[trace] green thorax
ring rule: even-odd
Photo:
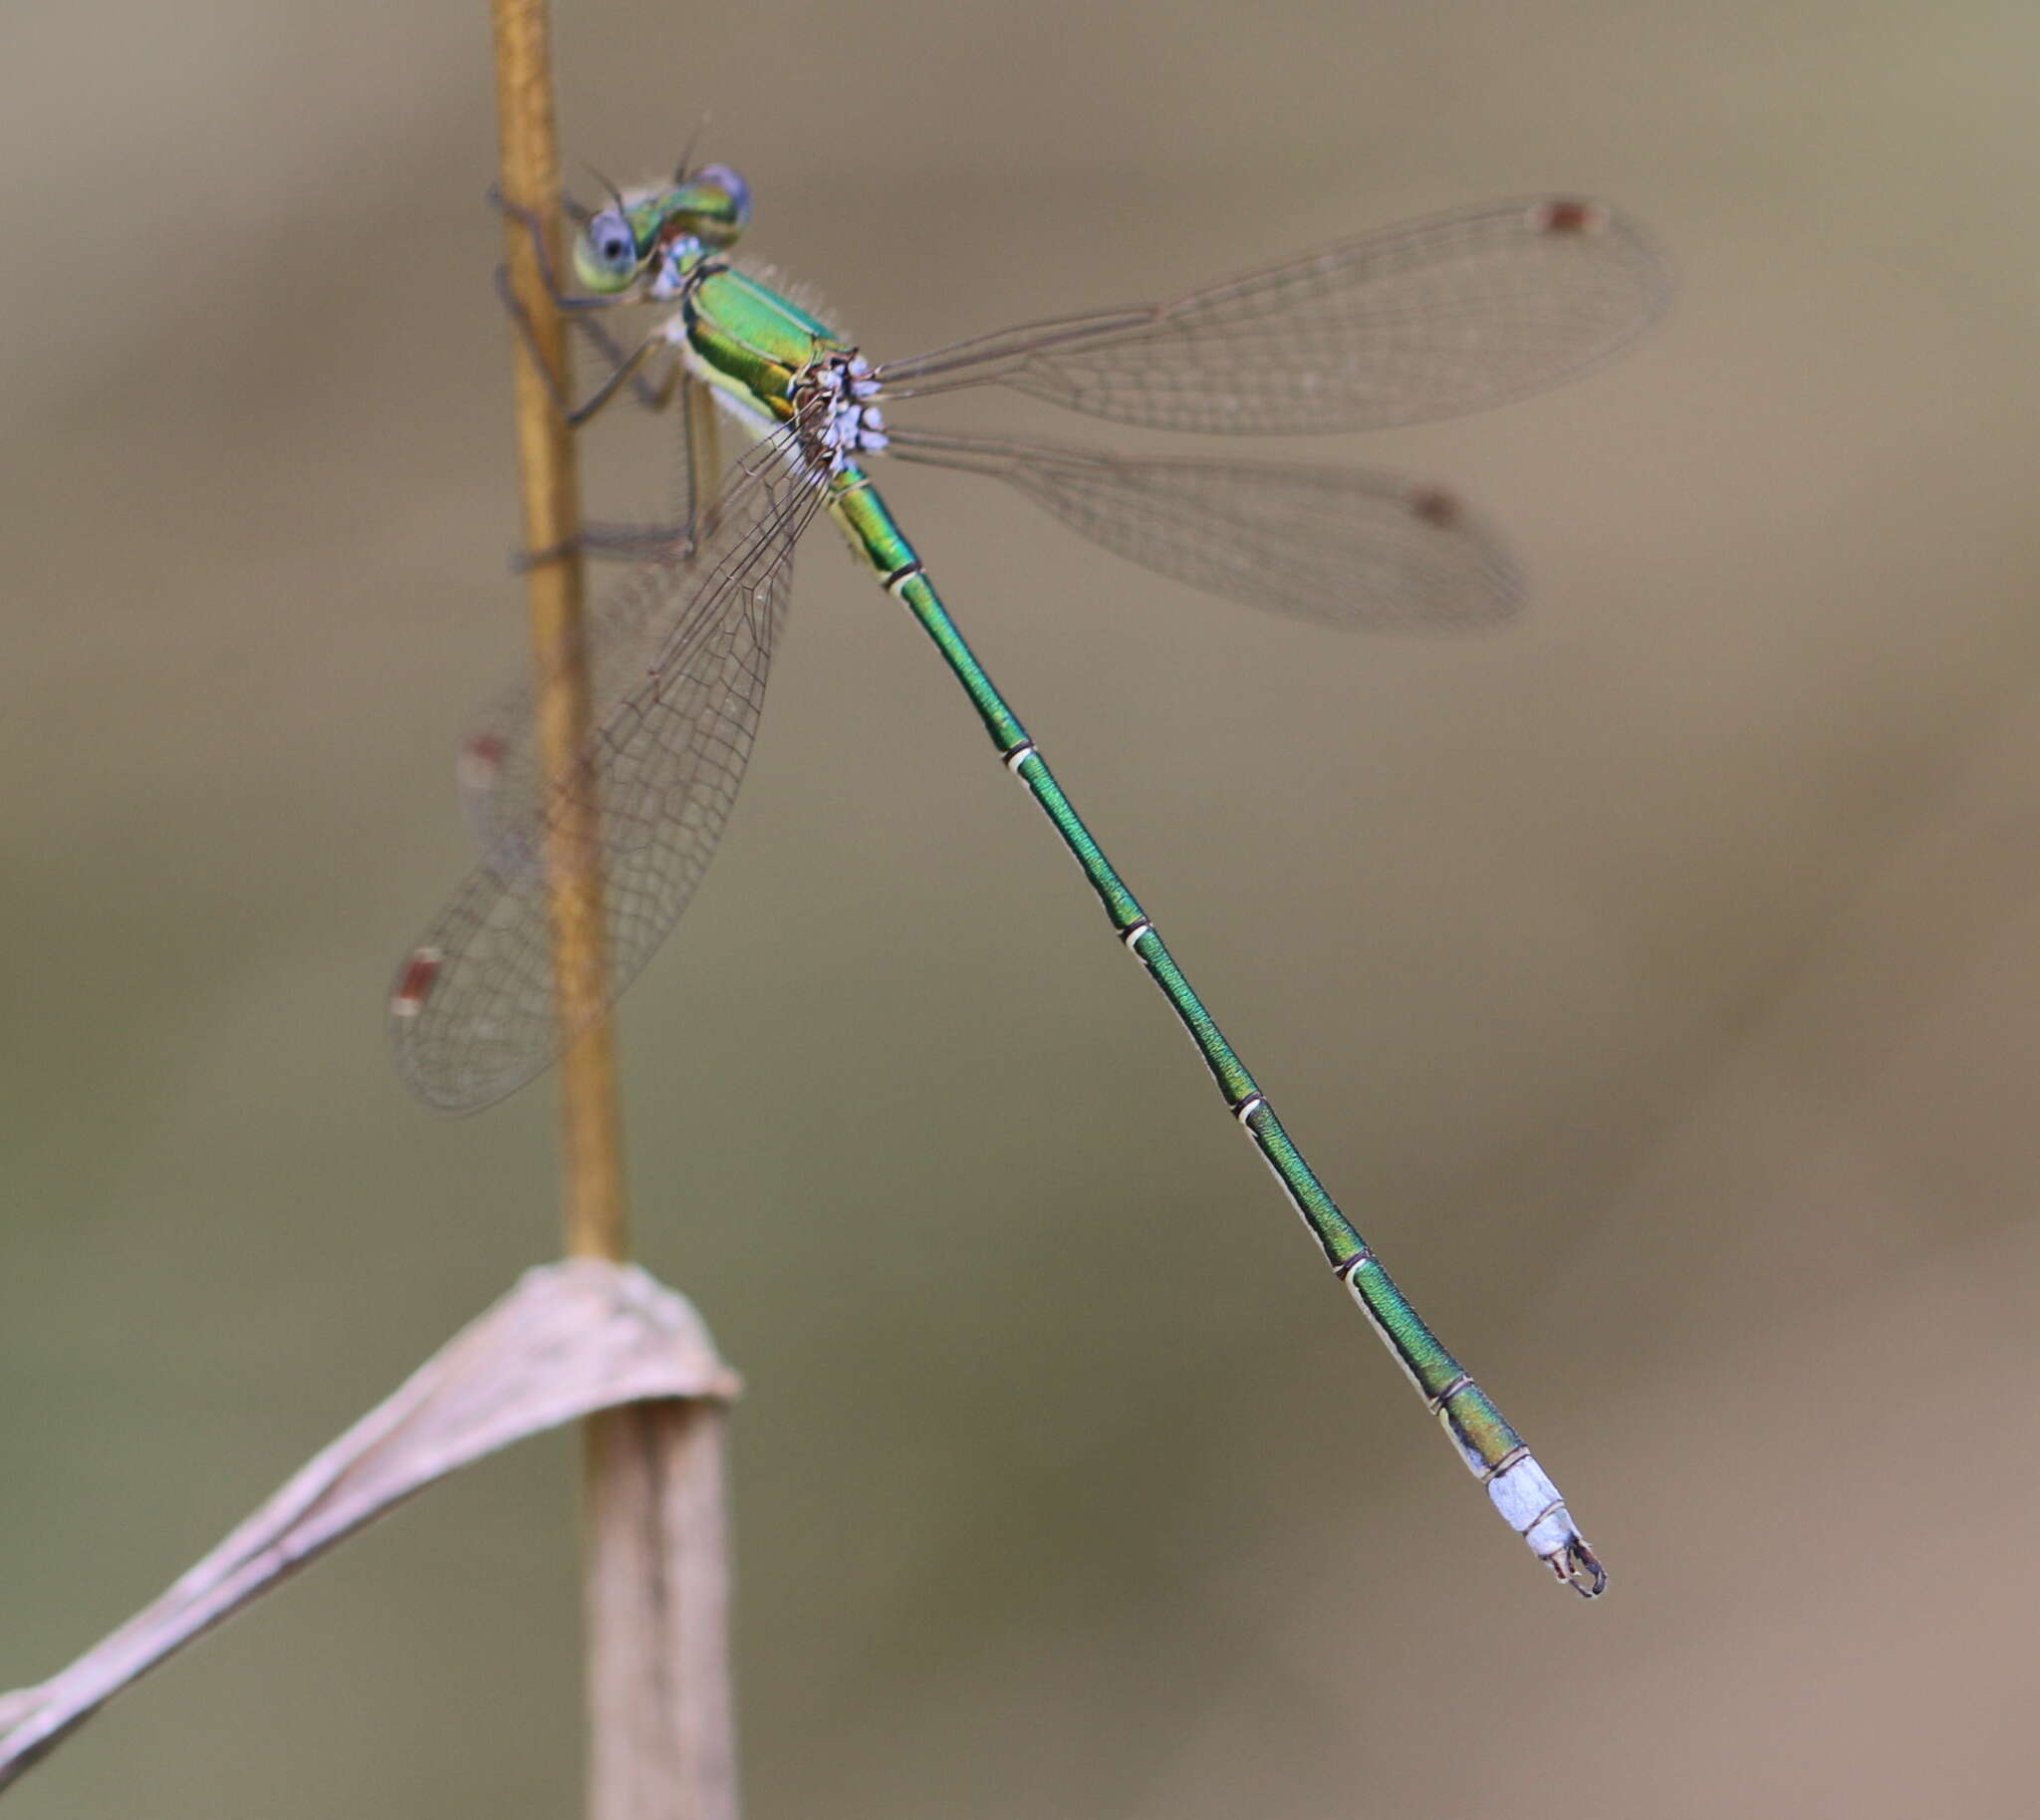
[[[820,358],[847,351],[850,345],[808,311],[749,275],[710,258],[684,296],[683,311],[691,367],[749,414],[782,421],[791,414],[790,389],[794,378]]]

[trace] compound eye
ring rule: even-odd
[[[692,173],[683,170],[676,176],[676,186],[664,200],[670,219],[684,222],[687,230],[707,248],[720,249],[732,244],[743,232],[750,218],[750,191],[743,177],[730,166],[711,163]]]
[[[731,221],[739,229],[748,224],[751,212],[751,197],[748,184],[742,175],[729,165],[717,163],[704,166],[695,180],[719,190],[728,197],[728,210]]]
[[[637,246],[630,225],[623,215],[615,210],[604,210],[589,224],[588,235],[591,249],[598,263],[606,270],[621,273],[631,270],[637,263]]]
[[[617,292],[627,288],[637,275],[641,261],[631,222],[620,209],[608,208],[591,217],[574,245],[575,274],[586,287],[599,292]]]

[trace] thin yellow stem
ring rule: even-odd
[[[553,402],[568,377],[565,327],[543,280],[534,246],[522,223],[511,217],[506,226],[507,263],[513,292],[531,329],[530,344],[516,336],[516,420],[525,548],[552,554],[531,569],[528,586],[536,679],[536,726],[542,789],[567,811],[549,819],[548,856],[556,987],[562,1028],[585,1031],[563,1057],[565,1241],[568,1254],[624,1259],[626,1220],[614,1045],[607,1007],[605,923],[596,811],[589,793],[570,787],[592,720],[583,636],[583,571],[578,551],[579,487],[573,436]],[[559,270],[558,221],[559,169],[551,86],[549,30],[544,0],[492,0],[504,198],[541,221],[553,270]],[[559,385],[551,388],[536,363],[541,358]]]
[[[558,272],[558,175],[545,0],[493,0],[504,197],[513,207],[507,238],[508,274],[532,334],[517,337],[516,398],[525,547],[550,554],[529,577],[542,788],[571,812],[549,818],[547,854],[558,1001],[563,1027],[587,1031],[564,1055],[565,1240],[569,1254],[624,1260],[626,1233],[615,1060],[607,1006],[605,919],[593,793],[575,786],[592,717],[583,629],[578,486],[573,438],[554,401],[567,393],[566,334],[523,220],[541,221],[549,264]],[[590,1820],[738,1820],[727,1619],[729,1571],[724,1506],[724,1411],[721,1399],[660,1400],[603,1412],[588,1422],[585,1441]],[[701,427],[702,401],[689,396],[690,421]],[[713,488],[713,469],[694,484]]]

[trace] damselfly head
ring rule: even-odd
[[[703,247],[712,250],[728,246],[742,234],[750,219],[751,199],[747,182],[733,167],[717,163],[689,171],[684,166],[675,174],[674,187],[661,200],[661,238],[668,239],[683,235],[698,240]]]

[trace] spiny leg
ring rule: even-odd
[[[598,350],[614,364],[599,396],[604,404],[619,394],[622,381],[628,372],[638,403],[654,412],[668,409],[675,395],[681,396],[681,514],[677,521],[651,523],[586,522],[571,545],[515,557],[512,567],[520,573],[559,556],[569,547],[600,561],[684,563],[714,530],[714,487],[719,467],[713,403],[706,386],[689,374],[675,354],[657,385],[646,383],[628,361],[617,359],[617,343],[595,324],[582,319],[576,325],[596,338]],[[589,416],[561,408],[569,427],[579,427]],[[564,404],[555,390],[556,407]]]
[[[664,377],[655,384],[644,377],[641,371],[634,371],[629,379],[633,395],[641,407],[657,413],[668,406],[684,374],[684,367],[675,351],[675,357],[665,368]],[[614,369],[628,359],[621,345],[596,318],[579,316],[571,319],[573,328],[593,345],[607,367]]]
[[[650,410],[667,409],[676,393],[681,399],[680,464],[680,515],[677,521],[646,524],[601,521],[584,525],[577,547],[598,560],[683,562],[715,533],[720,463],[716,412],[710,389],[675,359],[658,388],[638,388],[637,400]]]
[[[495,276],[497,292],[544,382],[555,408],[569,427],[580,428],[607,406],[628,383],[638,388],[638,401],[655,410],[669,400],[673,384],[672,373],[655,387],[647,382],[638,388],[643,364],[663,350],[671,350],[671,342],[663,322],[654,328],[634,348],[625,354],[607,333],[598,331],[597,345],[610,363],[610,370],[587,399],[573,404],[559,379],[541,355],[538,340],[528,313],[512,289],[506,268],[498,267]],[[593,323],[576,317],[576,325],[586,333],[597,328]]]

